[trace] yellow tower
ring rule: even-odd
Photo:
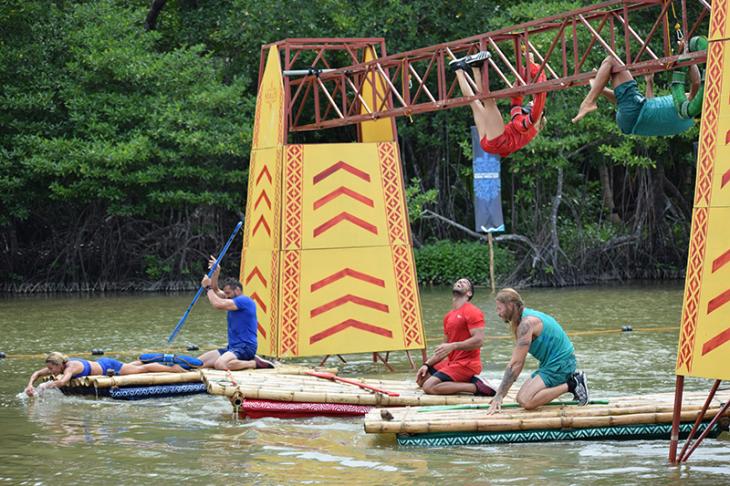
[[[713,1],[706,71],[705,94],[703,108],[691,234],[676,371],[677,375],[729,380],[730,375],[730,266],[730,16],[728,0]]]
[[[287,145],[285,129],[285,97],[279,53],[275,45],[269,49],[258,95],[249,176],[243,252],[240,277],[245,293],[256,301],[259,324],[259,352],[266,355],[287,357],[419,349],[425,349],[420,303],[394,122],[391,118],[362,122],[358,128],[360,141],[356,143]],[[374,90],[382,90],[382,80],[374,78],[362,93],[367,100]],[[375,57],[372,49],[366,49],[365,61]]]

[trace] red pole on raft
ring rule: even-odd
[[[730,407],[730,401],[728,401],[713,418],[710,422],[707,427],[695,442],[686,454],[682,459],[682,462],[686,462],[694,451],[701,443],[704,439],[710,432],[719,419],[724,416]]]
[[[699,414],[691,431],[685,442],[685,443],[677,458],[677,462],[683,462],[683,458],[687,449],[688,448],[698,429],[715,394],[720,384],[721,380],[716,380],[714,383],[712,388],[700,413]]]
[[[676,377],[675,396],[672,425],[670,440],[669,461],[672,464],[676,464],[676,455],[678,444],[680,419],[682,403],[682,398],[684,383],[684,375],[677,375]]]

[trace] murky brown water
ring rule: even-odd
[[[666,465],[667,442],[573,442],[431,449],[399,448],[392,438],[364,435],[360,419],[331,419],[235,421],[230,406],[223,397],[199,396],[130,402],[48,394],[40,400],[27,400],[20,395],[30,373],[43,365],[41,356],[30,356],[56,349],[73,354],[104,347],[108,356],[131,359],[135,350],[164,347],[164,341],[192,296],[141,296],[47,297],[0,298],[0,349],[10,356],[0,363],[0,482],[20,484],[81,484],[89,482],[119,484],[227,483],[260,484],[497,484],[508,483],[531,484],[730,484],[730,437],[726,434],[701,446],[682,469]],[[524,291],[528,305],[555,315],[568,331],[582,333],[631,325],[636,329],[679,325],[682,291],[680,283]],[[677,331],[575,335],[573,339],[580,365],[588,374],[594,398],[637,393],[673,390]],[[204,349],[225,343],[225,317],[201,300],[178,340],[180,346],[191,341]],[[436,345],[442,336],[441,319],[451,302],[448,291],[424,289],[422,297],[430,346]],[[498,381],[512,349],[510,340],[489,339],[482,352],[487,376]],[[349,356],[343,374],[370,376],[386,374],[365,355]],[[486,312],[488,336],[506,335],[506,328],[498,321],[487,291],[480,291],[474,301]],[[387,376],[398,379],[411,376],[404,354],[394,352],[391,358],[398,371]],[[709,390],[710,382],[689,379],[689,389]],[[533,369],[536,363],[528,361],[526,368]],[[300,361],[316,365],[318,359]]]

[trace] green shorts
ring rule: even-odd
[[[616,121],[623,134],[632,134],[646,99],[639,91],[635,80],[631,80],[621,84],[614,89],[614,93],[617,105]]]
[[[533,372],[531,376],[534,378],[539,374],[548,389],[568,382],[569,379],[576,370],[576,361],[575,356],[571,354],[570,356],[564,359],[544,364],[541,363],[537,371]]]

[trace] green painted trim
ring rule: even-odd
[[[465,446],[476,445],[536,442],[589,440],[669,440],[671,431],[671,424],[645,424],[639,425],[588,428],[564,430],[541,430],[494,432],[436,433],[418,434],[397,434],[397,441],[400,446],[431,447]],[[692,423],[680,424],[680,438],[686,438],[692,427]],[[717,437],[723,430],[716,424],[708,437]],[[705,422],[700,425],[698,433],[704,431],[709,423]]]

